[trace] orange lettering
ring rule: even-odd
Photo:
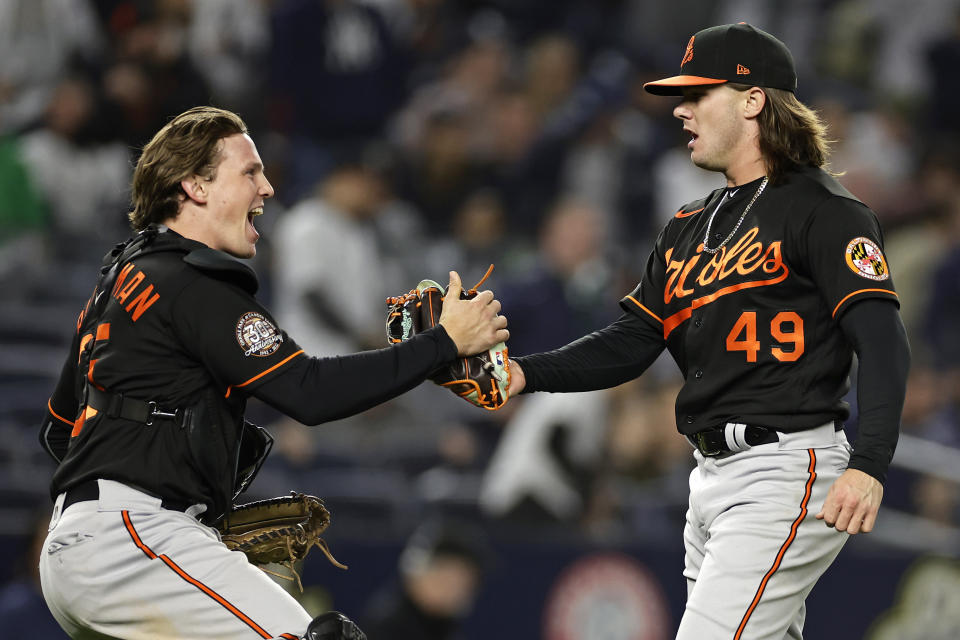
[[[93,338],[93,334],[88,334],[84,335],[81,339],[79,347],[78,356],[78,364],[84,351],[86,346]]]
[[[736,270],[736,264],[728,267],[729,263],[734,262],[734,260],[756,236],[759,228],[755,227],[748,231],[731,247],[729,252],[723,260],[723,265],[720,271],[719,276],[720,281],[724,279]]]
[[[71,433],[71,437],[75,437],[80,433],[86,420],[95,416],[99,413],[97,410],[89,406],[85,406],[83,411],[76,421],[74,428]]]
[[[118,275],[115,283],[111,293],[112,296],[116,296],[117,293],[122,286],[126,278],[134,267],[134,263],[128,263],[121,271]]]
[[[124,303],[136,287],[142,282],[145,277],[144,273],[142,271],[138,271],[130,281],[126,283],[121,291],[117,294],[115,296],[119,302]]]
[[[724,262],[724,258],[726,254],[726,249],[724,246],[718,253],[714,254],[711,260],[705,265],[697,279],[697,283],[703,286],[710,284],[717,277]]]
[[[671,299],[675,296],[682,298],[692,294],[695,290],[684,288],[684,283],[690,272],[696,264],[700,256],[699,251],[698,254],[685,263],[681,261],[670,261],[667,272],[674,271],[669,277],[664,297],[664,302],[669,303]]]
[[[785,270],[780,251],[780,241],[772,242],[765,250],[762,242],[754,241],[759,232],[758,226],[747,231],[732,247],[723,247],[702,266],[694,281],[699,287],[705,287],[715,282],[724,280],[735,273],[742,276],[750,275],[760,269],[767,273],[778,273]],[[687,280],[702,255],[703,245],[697,247],[696,254],[688,260],[672,260],[674,249],[669,249],[665,255],[667,278],[664,294],[664,303],[669,303],[674,297],[681,298],[694,294],[695,290],[686,287]]]
[[[159,297],[159,293],[155,293],[151,298],[150,294],[153,290],[153,285],[151,284],[135,298],[124,308],[129,312],[136,307],[132,312],[132,319],[135,323],[139,318]]]
[[[760,263],[754,263],[748,266],[748,263],[760,256],[763,251],[763,247],[761,243],[757,242],[749,246],[739,258],[736,265],[737,272],[741,275],[747,275],[757,269]]]
[[[765,252],[763,258],[763,270],[768,273],[775,273],[785,268],[783,263],[780,248],[782,244],[778,241],[772,243]]]
[[[668,304],[675,298],[681,299],[697,294],[697,288],[704,288],[715,283],[717,289],[709,293],[702,292],[690,302],[690,306],[676,311],[663,319],[664,337],[668,337],[672,330],[689,318],[693,309],[706,305],[723,296],[747,289],[773,285],[784,281],[789,276],[789,269],[783,260],[780,241],[771,242],[765,249],[762,242],[755,240],[759,232],[759,227],[751,228],[732,246],[722,248],[703,264],[691,283],[694,288],[687,288],[688,279],[702,256],[703,244],[697,246],[695,254],[687,260],[673,260],[674,249],[670,248],[665,252],[666,273],[667,279],[664,290],[664,303]],[[754,346],[751,339],[739,340],[734,333],[730,343],[749,354]],[[755,275],[753,280],[739,280],[726,286],[721,286],[723,281],[735,273],[739,276],[748,276],[759,271],[770,275],[766,276]],[[784,335],[793,335],[786,331]],[[737,327],[742,331],[745,327]]]

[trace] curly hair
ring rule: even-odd
[[[180,182],[196,174],[211,180],[215,178],[222,148],[222,139],[231,135],[248,133],[247,126],[236,113],[210,106],[193,107],[172,119],[145,145],[134,170],[131,188],[131,210],[128,217],[134,230],[139,231],[151,224],[158,224],[178,215],[181,201],[185,195]]]
[[[773,183],[778,182],[786,171],[794,167],[807,166],[822,167],[829,162],[831,141],[827,137],[827,128],[815,110],[805,105],[790,91],[771,88],[762,88],[767,97],[765,106],[758,116],[760,150],[766,162],[767,173]],[[731,83],[726,85],[738,91],[750,90],[751,85]]]

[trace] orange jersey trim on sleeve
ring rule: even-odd
[[[634,298],[629,295],[625,297],[632,302],[658,322],[659,324],[663,325],[663,320],[650,310]]]
[[[48,398],[48,409],[51,415],[57,419],[74,428],[75,422],[67,419],[59,415],[52,407],[51,401]]]
[[[265,370],[242,383],[236,385],[232,385],[227,388],[224,398],[229,398],[233,388],[238,388],[246,386],[284,365],[295,357],[304,353],[302,349],[301,349],[286,358],[280,362]]]
[[[862,293],[880,292],[889,294],[898,299],[896,292],[885,289],[875,288],[870,288],[868,289],[863,289],[852,292],[846,296],[837,304],[832,313],[832,317],[835,317],[841,306],[850,298]]]

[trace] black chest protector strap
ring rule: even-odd
[[[120,266],[135,257],[153,242],[157,237],[159,232],[157,228],[151,225],[123,243],[116,244],[113,249],[104,256],[102,265],[100,269],[100,278],[98,284],[98,291],[104,291],[112,287]]]
[[[172,409],[160,407],[156,401],[146,401],[127,397],[119,393],[114,393],[91,386],[88,390],[88,405],[111,418],[119,418],[129,420],[150,426],[156,421],[163,420],[173,420],[177,426],[181,426],[184,418],[184,410],[180,408]]]

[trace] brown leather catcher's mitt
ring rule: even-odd
[[[465,357],[459,357],[449,365],[445,365],[430,373],[429,379],[436,384],[446,387],[470,403],[488,410],[497,410],[507,402],[510,377],[507,346],[501,342],[484,352]],[[387,298],[387,309],[386,330],[388,342],[392,344],[402,342],[421,332],[436,326],[439,322],[445,291],[444,287],[432,280],[422,280],[416,288],[403,295]],[[484,276],[472,289],[461,291],[461,298],[470,299],[477,295],[477,289],[493,270],[492,264]]]
[[[301,582],[293,566],[295,562],[303,560],[314,546],[320,548],[332,564],[343,569],[348,569],[333,557],[326,543],[319,535],[330,525],[330,513],[318,497],[291,491],[291,495],[268,499],[235,506],[218,527],[223,543],[231,550],[239,550],[245,553],[249,561],[272,575]],[[292,575],[278,574],[263,567],[270,564],[285,565]]]

